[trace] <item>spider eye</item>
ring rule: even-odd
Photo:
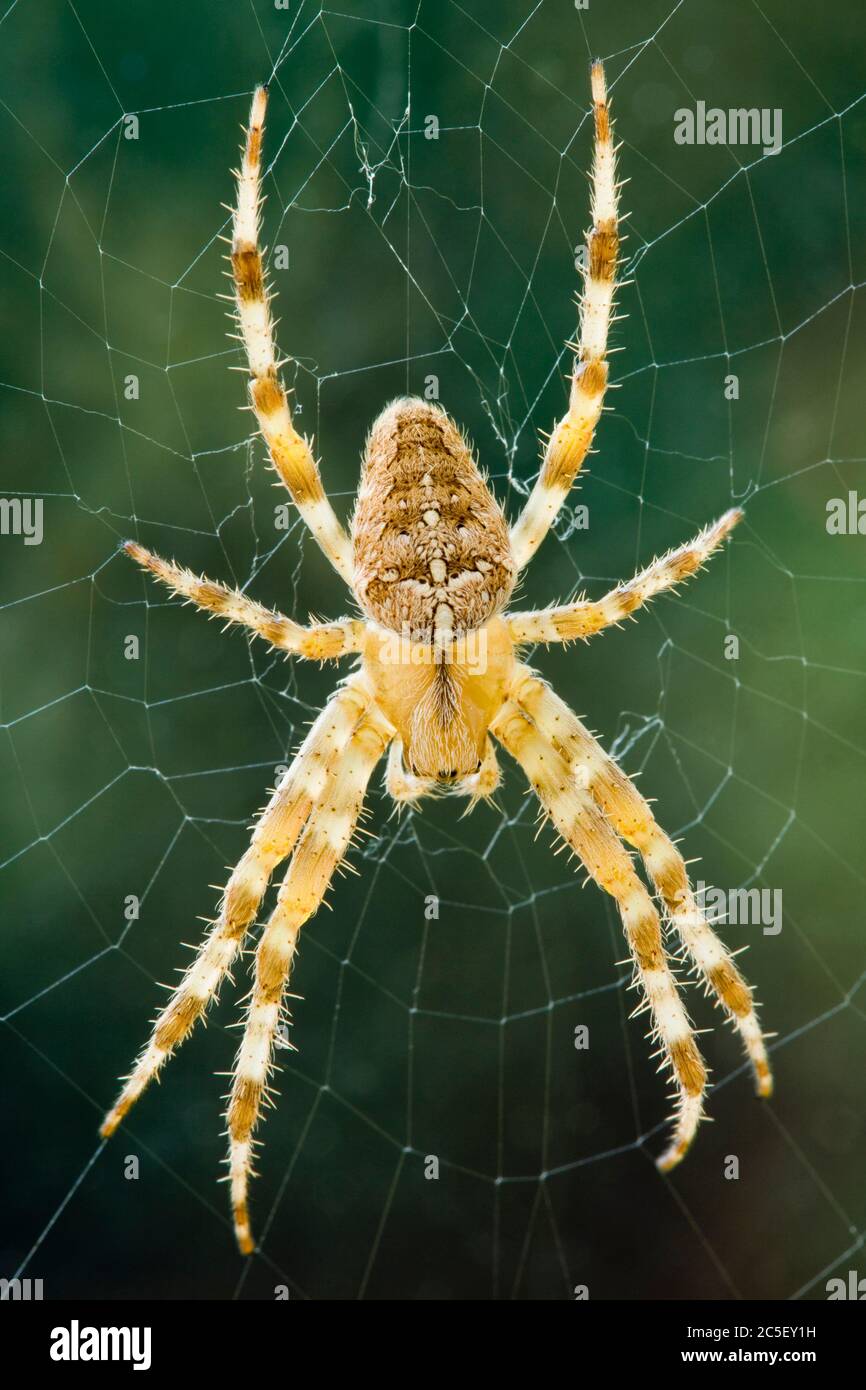
[[[483,760],[479,759],[475,769],[475,773],[480,772],[482,765],[482,761]]]

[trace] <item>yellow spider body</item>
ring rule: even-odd
[[[514,644],[504,620],[497,616],[484,626],[445,642],[433,644],[415,643],[391,631],[371,628],[364,650],[362,669],[369,679],[374,701],[397,733],[409,776],[419,783],[463,783],[480,772],[485,756],[489,728],[506,697],[515,668]],[[418,785],[411,801],[425,789]],[[462,788],[471,794],[472,784]]]
[[[127,542],[126,551],[175,593],[289,653],[319,661],[355,656],[356,667],[327,702],[255,826],[250,844],[229,878],[210,932],[159,1017],[101,1130],[108,1137],[204,1014],[252,929],[270,879],[281,863],[289,864],[256,950],[255,974],[227,1109],[231,1201],[238,1244],[245,1254],[254,1250],[247,1200],[253,1150],[301,927],[316,912],[350,846],[372,773],[387,752],[386,791],[400,805],[445,787],[476,801],[491,795],[498,783],[497,743],[522,767],[546,818],[618,908],[652,1033],[677,1090],[673,1131],[658,1164],[665,1171],[685,1156],[702,1116],[707,1072],[668,955],[661,922],[742,1037],[760,1095],[771,1093],[771,1073],[751,991],[693,895],[682,854],[655,821],[648,802],[552,688],[519,660],[519,648],[591,637],[696,572],[742,517],[735,509],[604,596],[531,612],[506,611],[518,575],[544,539],[588,452],[601,414],[608,374],[607,351],[619,250],[616,162],[603,68],[592,68],[594,131],[592,219],[567,413],[549,435],[540,471],[520,516],[510,528],[458,428],[438,406],[408,397],[384,409],[370,431],[350,538],[328,501],[309,443],[296,431],[282,383],[259,241],[262,142],[267,92],[255,91],[238,180],[231,254],[238,322],[250,372],[250,400],[273,464],[305,521],[365,615],[306,627],[238,592]],[[639,853],[649,887],[638,877],[631,851]]]

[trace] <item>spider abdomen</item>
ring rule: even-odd
[[[482,626],[504,607],[514,585],[515,571],[505,519],[476,464],[464,436],[443,409],[417,398],[401,398],[391,403],[376,420],[369,435],[353,525],[355,591],[364,611],[378,623],[420,641],[432,641],[435,633],[451,631],[455,636]]]

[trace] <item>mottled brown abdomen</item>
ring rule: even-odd
[[[477,467],[463,435],[443,409],[417,398],[401,398],[391,403],[376,420],[369,435],[353,525],[355,590],[365,613],[375,621],[398,632],[407,631],[415,640],[431,642],[436,633],[458,635],[483,625],[504,606],[514,586],[515,574],[506,520]]]

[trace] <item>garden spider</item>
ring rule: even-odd
[[[677,1100],[670,1141],[657,1166],[668,1171],[687,1153],[702,1115],[707,1073],[665,948],[659,912],[634,868],[628,845],[638,851],[679,947],[739,1031],[761,1095],[771,1094],[771,1074],[749,987],[694,899],[683,859],[636,788],[560,698],[517,655],[524,644],[563,643],[599,632],[694,573],[742,517],[736,509],[601,598],[530,612],[505,612],[517,578],[549,530],[589,450],[602,409],[608,374],[606,352],[618,257],[616,162],[603,66],[596,61],[591,74],[595,132],[590,230],[568,411],[548,440],[539,475],[516,524],[509,529],[458,428],[440,407],[412,397],[393,401],[375,421],[368,439],[350,538],[331,509],[309,443],[296,432],[280,375],[260,243],[261,145],[268,92],[255,90],[237,184],[231,255],[237,316],[249,366],[251,403],[275,468],[321,548],[347,584],[364,617],[304,627],[222,584],[207,581],[129,541],[125,550],[177,594],[295,655],[321,661],[356,655],[355,668],[326,703],[255,826],[249,847],[231,874],[210,932],[161,1014],[101,1131],[109,1137],[212,1001],[244,942],[276,866],[291,856],[274,909],[256,949],[254,980],[227,1109],[231,1206],[240,1251],[254,1250],[247,1204],[254,1136],[273,1065],[273,1052],[301,926],[315,913],[350,846],[372,772],[387,750],[386,791],[402,806],[445,786],[474,800],[490,797],[499,783],[494,738],[522,767],[547,817],[593,878],[616,902],[663,1063],[671,1069]]]

